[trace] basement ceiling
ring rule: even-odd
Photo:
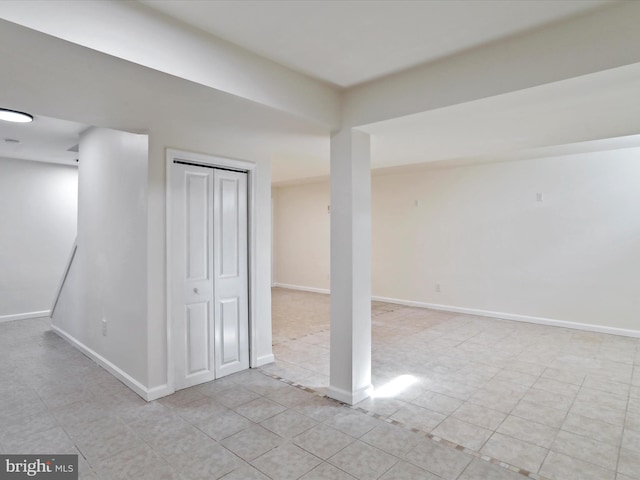
[[[349,87],[421,64],[434,61],[467,50],[589,12],[616,3],[612,0],[431,0],[427,1],[403,0],[343,0],[339,1],[311,0],[290,1],[286,0],[203,1],[199,0],[139,0],[142,4],[290,68],[341,87]]]
[[[371,164],[374,169],[414,168],[419,165],[424,168],[472,164],[640,146],[640,63],[502,95],[380,122],[361,127],[372,137]],[[306,162],[304,157],[275,156],[273,164],[273,178],[276,185],[295,183],[305,178],[328,176],[329,168],[328,156],[320,162]],[[325,151],[330,150],[326,139]]]
[[[152,7],[168,12],[175,8],[179,18],[201,19],[202,25],[191,24],[198,28],[223,23],[244,38],[263,44],[269,56],[277,53],[317,65],[319,77],[337,84],[349,85],[362,81],[354,78],[338,81],[327,77],[341,72],[336,63],[352,68],[354,59],[364,63],[351,73],[363,72],[368,79],[405,67],[393,66],[397,56],[411,58],[405,66],[428,61],[529,29],[536,28],[612,4],[604,0],[469,1],[391,2],[347,1],[251,2],[169,0],[150,2]],[[546,147],[635,134],[640,123],[640,76],[637,65],[516,93],[396,119],[363,127],[372,135],[372,166],[378,168],[425,163],[491,161],[507,154]],[[75,145],[84,125],[36,116],[36,121],[23,127],[0,123],[0,156],[63,163],[75,163],[77,153],[66,151]],[[274,183],[282,183],[326,175],[329,171],[329,143],[328,132],[296,130],[274,142],[272,171]],[[445,38],[455,39],[443,50],[425,40],[416,43],[416,49],[402,47],[422,35],[432,35],[433,27]],[[503,26],[492,32],[492,40],[481,32],[486,20]],[[390,43],[394,52],[382,50],[376,55],[377,42]],[[281,52],[269,44],[283,39],[288,39]],[[471,18],[475,5],[482,5],[482,12]],[[19,144],[4,142],[5,138],[21,140]],[[344,45],[335,44],[335,38],[343,38]],[[369,43],[361,43],[362,36],[371,39]],[[460,10],[447,10],[456,4]],[[417,17],[423,23],[413,24]]]
[[[492,160],[504,155],[527,150],[638,134],[640,122],[640,63],[515,92],[368,125],[362,129],[372,134],[372,164],[374,168],[429,162],[438,162],[465,159]]]
[[[34,122],[18,124],[0,121],[0,157],[64,164],[75,165],[78,153],[72,149],[78,145],[80,133],[88,127],[79,123],[62,120],[41,116],[34,114]]]

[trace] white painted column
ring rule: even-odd
[[[331,136],[331,314],[330,379],[329,396],[345,403],[355,404],[369,396],[371,388],[371,196],[370,143],[369,134],[355,130],[345,129]]]

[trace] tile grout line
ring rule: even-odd
[[[406,425],[402,423],[383,416],[374,412],[368,411],[363,408],[341,402],[311,388],[289,380],[264,370],[260,370],[262,374],[309,393],[313,394],[322,398],[326,398],[346,407],[377,419],[386,423],[394,425],[422,436],[443,445],[457,450],[479,459],[534,480],[552,480],[548,478],[502,461],[432,434]]]
[[[498,433],[502,435],[508,435],[498,431],[502,425],[506,422],[509,417],[514,416],[520,418],[518,415],[514,415],[513,412],[521,402],[526,395],[533,389],[538,380],[542,378],[542,374],[543,374],[547,367],[545,367],[540,373],[537,377],[537,380],[533,384],[528,386],[526,384],[527,389],[524,393],[518,400],[518,401],[510,410],[505,417],[495,429],[494,428],[491,436],[485,440],[481,449],[487,444],[494,434]],[[507,366],[505,366],[497,373],[492,377],[492,380],[498,376],[503,371],[507,370]],[[539,471],[547,457],[549,449],[546,453],[544,458],[540,465]],[[521,374],[527,372],[516,372]],[[519,439],[517,439],[523,441],[525,440]]]
[[[544,465],[549,455],[552,450],[551,449],[561,431],[563,426],[566,421],[571,410],[574,404],[577,399],[583,384],[586,378],[586,374],[582,380],[570,406],[568,408],[560,425],[555,433],[553,440],[550,443],[546,453],[542,462],[541,461],[539,472]],[[541,379],[548,368],[553,368],[547,366],[543,371],[540,376]],[[555,380],[550,377],[546,377],[553,380]]]
[[[618,455],[616,461],[616,476],[619,468],[621,453],[622,455],[623,443],[624,441],[627,422],[627,418],[629,414],[629,405],[631,401],[631,390],[633,386],[633,380],[636,369],[635,359],[634,357],[634,362],[632,365],[631,374],[631,378],[629,384],[629,389],[627,397],[627,401],[623,426],[622,435],[620,439],[620,444],[618,447]]]

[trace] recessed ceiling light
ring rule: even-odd
[[[17,123],[27,123],[33,121],[33,116],[29,114],[22,112],[12,110],[3,108],[0,108],[0,120]]]

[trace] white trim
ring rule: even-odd
[[[274,287],[289,289],[294,290],[304,291],[323,294],[330,294],[330,290],[321,288],[301,286],[296,285],[277,283],[277,282],[272,285]]]
[[[377,301],[408,306],[412,306],[450,312],[467,314],[523,322],[545,325],[578,330],[631,337],[640,338],[640,330],[634,330],[562,320],[500,312],[489,311],[478,309],[428,303],[377,296],[372,296],[372,300]]]
[[[254,368],[262,366],[268,364],[272,363],[276,360],[274,354],[268,354],[270,355],[266,355],[258,357],[257,360],[256,364],[251,367],[255,367]]]
[[[509,320],[566,328],[585,331],[640,338],[640,330],[627,329],[575,322],[555,319],[492,311],[447,305],[437,304],[378,296],[372,296],[372,301],[378,301],[387,303],[445,311]],[[276,283],[274,286],[288,289],[313,292],[317,293],[330,294],[330,290],[294,285]]]
[[[171,189],[174,160],[181,160],[212,167],[231,168],[247,172],[248,207],[248,254],[249,276],[249,333],[250,367],[256,367],[261,365],[257,353],[257,332],[254,309],[256,304],[257,279],[256,256],[257,251],[256,234],[256,188],[255,173],[257,165],[251,162],[204,154],[189,152],[167,148],[166,153],[166,206],[165,210],[166,228],[165,232],[166,248],[166,317],[167,339],[167,391],[175,391],[173,344],[171,322],[172,306],[171,302],[172,262],[172,254],[173,248],[171,240],[172,228],[172,220],[171,216],[172,206]]]
[[[189,163],[199,163],[206,166],[226,168],[230,168],[248,172],[255,170],[256,164],[252,162],[213,155],[190,152],[168,148],[167,151],[167,161],[170,166],[175,160],[182,161]]]
[[[256,190],[257,186],[255,170],[257,166],[255,163],[241,162],[247,171],[247,181],[248,199],[247,206],[248,210],[247,215],[248,229],[247,233],[249,280],[248,302],[249,330],[249,366],[250,368],[258,365],[258,349],[257,322],[255,316],[255,307],[257,304],[256,291],[257,293],[257,247],[256,202],[257,194]]]
[[[147,394],[145,399],[149,402],[175,393],[175,390],[169,387],[168,384],[161,385],[147,389]]]
[[[155,387],[149,389],[118,367],[58,327],[52,325],[51,330],[93,360],[140,396],[143,400],[150,401],[170,394],[174,392],[166,385]]]
[[[166,156],[165,195],[165,273],[166,330],[166,365],[167,369],[166,373],[167,385],[175,390],[174,375],[173,341],[171,323],[172,301],[172,289],[171,285],[172,281],[171,254],[173,247],[172,240],[172,217],[171,213],[172,207],[171,184],[171,175],[173,163],[173,158],[167,149]]]
[[[28,312],[24,313],[0,316],[0,323],[17,320],[30,319],[34,318],[49,317],[51,313],[51,310],[47,310],[43,311]]]
[[[330,385],[327,393],[329,397],[350,405],[354,405],[364,400],[370,396],[373,391],[373,385],[370,384],[353,392],[349,392],[339,388],[331,386]]]

